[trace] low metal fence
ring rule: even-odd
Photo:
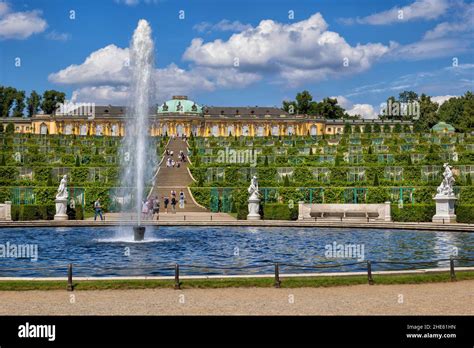
[[[174,271],[174,289],[181,289],[182,282],[180,277],[182,269],[193,270],[199,269],[203,270],[236,271],[269,268],[273,266],[274,272],[274,287],[280,288],[282,283],[281,276],[292,274],[293,273],[283,273],[282,269],[286,270],[291,269],[311,269],[315,270],[340,268],[357,265],[365,265],[368,284],[373,285],[375,282],[373,276],[373,266],[393,264],[394,265],[404,265],[411,266],[401,269],[394,270],[398,272],[426,269],[418,267],[422,265],[426,266],[449,261],[450,281],[456,281],[455,265],[455,261],[473,262],[474,259],[464,258],[452,257],[448,259],[441,259],[426,261],[409,262],[407,261],[371,261],[370,260],[347,263],[310,265],[305,265],[281,262],[264,262],[260,265],[253,265],[237,267],[231,266],[208,266],[189,264],[168,263],[164,262],[151,265],[138,266],[132,267],[116,267],[112,266],[99,268],[106,271],[119,270],[132,271],[136,270],[143,271],[147,270]],[[62,270],[66,271],[67,277],[67,290],[71,292],[74,288],[73,279],[73,269],[90,268],[90,266],[80,265],[74,265],[70,263],[66,265],[59,265],[39,267],[17,268],[0,268],[0,273],[6,271],[22,271],[26,270],[31,271],[46,270],[50,271],[55,270]],[[246,275],[238,274],[228,275],[227,273],[226,277],[238,276],[241,277]],[[376,271],[395,271],[392,269],[379,269]],[[272,276],[268,274],[257,274],[261,277]],[[142,276],[150,276],[150,273],[139,275]],[[348,272],[357,275],[361,272]],[[436,268],[431,268],[432,271],[436,271]],[[218,278],[219,274],[214,276]],[[322,275],[325,273],[317,273]],[[250,277],[257,275],[253,274]]]

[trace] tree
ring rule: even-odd
[[[298,109],[298,113],[303,114],[308,114],[309,111],[311,106],[311,103],[313,99],[312,95],[306,90],[296,94],[296,101]]]
[[[285,187],[289,187],[290,185],[290,183],[288,175],[285,175],[284,178],[283,186]]]
[[[394,127],[393,132],[396,133],[401,133],[402,131],[402,127],[400,123],[397,123]]]
[[[297,106],[295,101],[283,101],[283,105],[282,109],[289,113],[290,114],[296,114],[297,112]]]
[[[345,114],[345,110],[343,108],[338,105],[337,99],[329,98],[324,98],[321,102],[317,104],[317,106],[318,114],[322,116],[327,119],[339,119],[343,118]]]
[[[30,95],[27,99],[27,104],[28,116],[31,117],[35,114],[38,113],[41,103],[41,97],[34,89],[30,94]]]
[[[422,94],[419,99],[420,109],[419,107],[420,113],[419,118],[414,121],[414,131],[418,133],[428,132],[439,120],[439,116],[438,116],[437,112],[439,105],[435,102],[431,101],[431,97],[424,94]]]
[[[6,127],[6,133],[9,134],[13,134],[15,129],[14,128],[14,124],[12,123],[8,123]]]
[[[374,133],[379,133],[381,132],[381,128],[379,124],[377,123],[375,124],[373,129]]]
[[[379,180],[377,172],[376,171],[374,175],[373,186],[379,186]]]
[[[352,128],[350,124],[346,122],[344,125],[344,134],[351,134],[352,132]]]
[[[391,131],[391,129],[389,125],[388,124],[384,124],[383,128],[383,132],[386,133],[390,133]]]
[[[10,115],[10,111],[12,107],[17,95],[17,91],[15,88],[9,87],[0,87],[0,108],[1,117],[9,117]]]
[[[15,96],[15,105],[13,111],[13,117],[22,117],[23,115],[23,111],[25,107],[25,91],[16,91]]]
[[[65,99],[65,93],[54,90],[46,90],[43,95],[41,104],[41,108],[45,114],[49,114],[49,115],[53,114],[56,110],[59,103],[64,103]]]
[[[399,94],[399,102],[404,103],[410,103],[418,100],[418,94],[412,91],[404,91]]]

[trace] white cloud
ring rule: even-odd
[[[382,25],[419,20],[432,20],[437,18],[444,14],[449,7],[448,0],[417,0],[409,5],[401,7],[397,6],[385,11],[380,12],[364,17],[340,19],[342,23],[349,24],[357,23],[359,24]]]
[[[440,107],[444,102],[445,102],[450,99],[459,97],[460,96],[452,95],[445,95],[441,96],[437,96],[431,97],[431,101],[438,103]]]
[[[65,85],[70,85],[79,87],[73,93],[74,100],[78,102],[95,102],[99,104],[126,104],[128,95],[128,86],[130,79],[129,56],[129,48],[121,48],[112,44],[91,53],[81,64],[73,64],[57,72],[50,74],[48,78],[50,82]],[[206,67],[196,67],[188,70],[180,68],[175,64],[171,64],[164,68],[156,69],[154,79],[157,85],[154,97],[155,101],[161,101],[170,97],[174,94],[192,94],[207,91],[212,91],[218,88],[241,88],[258,80],[261,76],[251,73],[244,73],[235,68],[217,69]]]
[[[456,53],[465,52],[471,44],[469,41],[461,38],[442,38],[440,39],[424,39],[410,44],[397,46],[392,50],[388,56],[390,58],[406,60],[420,60],[451,56]]]
[[[57,41],[66,41],[70,40],[71,36],[69,33],[60,33],[54,30],[46,34],[46,38],[50,40]]]
[[[110,86],[107,85],[103,86],[93,86],[83,87],[76,90],[72,92],[71,102],[78,103],[96,103],[96,105],[126,105],[128,97],[128,87],[124,86]]]
[[[50,74],[48,78],[51,82],[59,84],[76,85],[82,85],[86,84],[93,85],[111,85],[124,84],[129,81],[129,55],[128,48],[121,48],[111,44],[90,54],[82,64],[78,65],[73,64],[55,73]]]
[[[306,81],[322,80],[330,76],[341,76],[366,70],[378,59],[389,52],[390,48],[379,43],[359,44],[351,46],[338,33],[327,30],[328,26],[321,14],[317,13],[305,20],[291,24],[283,24],[270,20],[262,20],[257,27],[248,29],[240,33],[234,34],[226,41],[220,39],[206,43],[200,38],[194,38],[182,57],[186,60],[191,61],[198,66],[217,68],[232,68],[238,59],[239,69],[243,71],[263,74],[271,72],[293,85]]]
[[[436,27],[429,31],[424,34],[424,39],[434,39],[446,37],[451,35],[456,34],[467,32],[472,32],[474,29],[473,21],[474,17],[474,3],[467,4],[463,3],[458,3],[459,7],[459,11],[456,15],[451,17],[451,21],[439,23]]]
[[[232,21],[224,19],[219,22],[215,24],[208,22],[201,22],[192,27],[199,32],[203,32],[224,31],[243,31],[251,28],[252,26],[249,24],[244,24],[239,21]]]
[[[146,4],[154,4],[159,2],[159,0],[115,0],[116,3],[120,4],[124,4],[128,6],[135,6],[142,2]]]
[[[42,12],[37,10],[22,12],[11,12],[11,9],[6,2],[0,2],[0,39],[25,39],[34,34],[43,32],[47,27],[47,23],[41,16]]]
[[[365,119],[378,119],[378,114],[373,106],[369,104],[354,104],[347,98],[343,96],[334,96],[330,98],[337,99],[339,105],[345,109],[347,114],[353,116],[358,115]]]

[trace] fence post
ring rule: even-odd
[[[454,266],[454,260],[452,256],[450,258],[450,275],[451,281],[456,281],[456,278]]]
[[[181,289],[180,285],[181,285],[179,277],[179,265],[177,264],[175,264],[175,282],[174,289],[177,290]]]
[[[274,286],[275,288],[279,288],[281,287],[281,283],[279,275],[279,263],[275,263],[275,281]]]
[[[68,266],[68,274],[67,287],[67,291],[73,291],[74,289],[72,278],[72,263],[69,263]]]
[[[368,260],[367,263],[368,280],[368,284],[371,285],[375,284],[374,283],[372,276],[371,261]]]

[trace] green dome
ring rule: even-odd
[[[451,125],[444,122],[440,122],[438,123],[432,127],[432,130],[436,132],[455,132],[455,128]]]
[[[181,113],[202,114],[202,106],[198,105],[193,101],[189,100],[184,96],[176,96],[172,99],[167,101],[158,107],[157,114],[166,113]]]

